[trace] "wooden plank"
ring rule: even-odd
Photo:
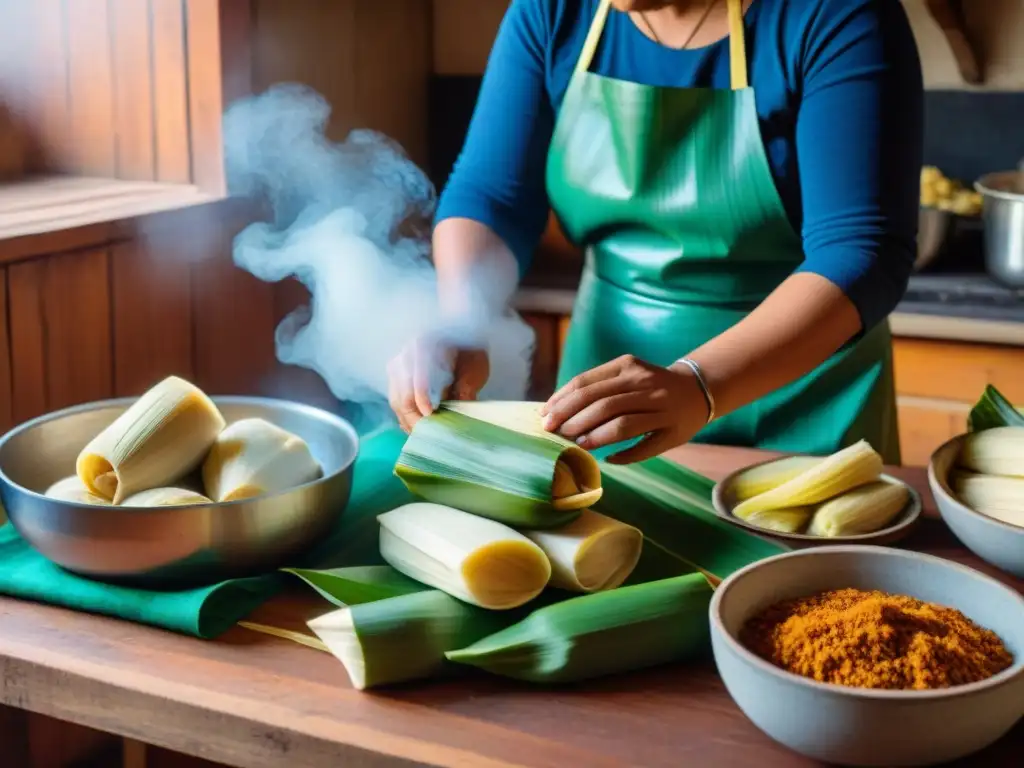
[[[189,183],[192,177],[190,156],[184,9],[183,0],[151,0],[151,42],[153,54],[153,71],[152,75],[155,111],[157,180],[165,182]]]
[[[11,408],[13,421],[18,423],[47,412],[46,327],[43,319],[46,314],[44,302],[46,271],[46,259],[12,265],[8,271],[8,284],[12,378]]]
[[[58,408],[109,397],[113,394],[111,342],[109,274],[108,252],[104,249],[48,257],[11,266],[8,273],[12,359],[12,406],[14,419],[19,422]]]
[[[12,393],[10,331],[8,316],[7,295],[7,271],[0,267],[0,435],[14,425],[12,407]]]
[[[988,384],[996,385],[1010,400],[1024,404],[1024,348],[900,338],[893,342],[896,387],[898,394],[919,397],[935,398],[974,403]]]
[[[110,22],[107,0],[75,0],[64,5],[67,16],[68,60],[68,91],[76,172],[87,175],[114,176],[117,166],[115,146],[114,111],[114,85],[111,57]]]
[[[927,466],[934,451],[944,443],[966,431],[966,421],[970,406],[964,403],[906,397],[899,397],[897,403],[897,412],[902,461],[904,466],[917,467]]]
[[[0,703],[0,743],[3,749],[5,763],[14,766],[30,766],[30,750],[28,736],[28,725],[29,713],[22,710],[13,708]],[[3,521],[3,512],[0,508],[0,521]]]
[[[148,2],[137,0],[111,0],[113,60],[116,74],[115,81],[116,170],[118,178],[133,180],[156,180],[154,140],[154,113]]]
[[[33,104],[32,120],[41,144],[32,165],[40,172],[70,170],[74,164],[73,139],[70,120],[71,108],[68,96],[68,54],[67,23],[64,0],[35,0],[30,4],[34,11],[33,38],[34,47],[32,68],[38,101]]]
[[[215,254],[193,265],[192,282],[194,337],[194,365],[195,383],[211,394],[258,394],[268,385],[277,365],[274,349],[275,314],[273,286],[261,281],[234,265],[231,256],[231,243],[228,233],[223,233],[221,242]]]
[[[226,186],[223,151],[222,116],[224,107],[222,93],[222,75],[218,0],[185,0],[189,110],[189,121],[192,180],[202,190],[212,195],[226,194]]]
[[[280,82],[293,82],[306,84],[321,94],[333,108],[325,134],[333,141],[343,140],[351,128],[364,125],[355,111],[357,80],[355,42],[357,32],[355,26],[356,0],[297,0],[290,2],[275,0],[254,0],[253,54],[254,58],[254,87],[258,92]]]
[[[174,374],[190,380],[194,377],[193,361],[191,285],[191,265],[189,255],[183,250],[186,240],[161,237],[126,242],[113,246],[111,268],[113,332],[114,390],[116,396],[139,395],[166,376]]]
[[[65,722],[40,714],[30,713],[27,722],[27,732],[30,756],[29,761],[23,765],[27,768],[71,768],[78,766],[110,765],[109,756],[118,748],[120,740],[115,736],[81,725]]]
[[[402,146],[411,159],[421,167],[426,167],[428,160],[428,91],[431,69],[431,4],[416,0],[393,0],[383,3],[378,0],[355,0],[354,37],[355,63],[355,110],[360,126],[381,131]]]
[[[507,2],[482,2],[478,0],[434,0],[431,4],[433,15],[433,57],[432,66],[434,74],[445,75],[478,75],[483,73],[499,26],[508,6]]]
[[[236,100],[253,93],[253,80],[254,70],[253,45],[254,23],[252,0],[220,0],[220,34],[223,100],[226,107]]]

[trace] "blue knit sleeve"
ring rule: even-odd
[[[475,109],[462,150],[439,201],[436,221],[455,217],[472,219],[488,226],[503,240],[516,257],[522,274],[527,267],[547,221],[549,205],[545,187],[546,156],[553,129],[554,113],[546,89],[545,68],[549,22],[547,8],[552,4],[543,0],[513,0],[500,26],[486,69]]]
[[[864,332],[880,322],[895,308],[905,291],[915,258],[923,125],[923,89],[921,67],[912,32],[899,0],[826,0],[812,4],[802,28],[802,91],[796,127],[796,144],[803,212],[802,229],[805,261],[799,271],[818,273],[840,287],[858,308]]]

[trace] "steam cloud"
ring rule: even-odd
[[[294,276],[308,288],[312,301],[283,320],[275,333],[278,360],[319,372],[337,399],[362,407],[366,431],[387,418],[387,363],[410,341],[425,334],[443,334],[459,343],[480,342],[490,350],[491,377],[480,398],[521,400],[527,391],[533,331],[503,305],[507,287],[482,271],[474,277],[472,309],[455,321],[442,318],[436,295],[436,276],[430,260],[429,222],[436,206],[433,185],[393,141],[374,131],[354,130],[341,144],[333,144],[323,135],[331,107],[319,94],[303,86],[287,84],[235,103],[225,115],[225,149],[231,194],[264,198],[272,211],[271,221],[249,225],[234,242],[234,263],[261,279],[272,283]],[[438,363],[430,380],[435,403],[451,381]]]

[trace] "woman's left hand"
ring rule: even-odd
[[[547,431],[556,432],[589,450],[645,435],[639,443],[606,459],[611,463],[624,464],[645,460],[688,441],[706,424],[709,406],[691,369],[683,364],[664,368],[627,355],[576,376],[553,395],[541,409]]]

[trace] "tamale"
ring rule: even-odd
[[[513,526],[536,529],[557,527],[571,521],[601,497],[601,472],[596,459],[573,443],[541,429],[536,404],[482,403],[445,403],[433,414],[420,420],[414,428],[396,464],[395,473],[411,491],[426,500],[456,508]]]
[[[643,534],[639,529],[588,509],[577,519],[557,529],[529,530],[523,531],[524,535],[538,545],[548,557],[552,566],[551,586],[575,592],[589,592],[617,588],[627,579],[640,559],[643,543]]]
[[[542,549],[522,534],[496,521],[434,503],[413,503],[380,515],[380,553],[388,563],[407,576],[444,591],[468,603],[496,610],[515,608],[535,598],[546,586],[551,576],[551,564]]]
[[[208,496],[216,502],[235,501],[287,490],[311,481],[321,476],[321,468],[304,440],[288,431],[261,418],[248,418],[231,423],[218,435],[202,465],[203,484]]]
[[[212,401],[199,388],[173,375],[165,379],[145,393],[86,446],[77,457],[76,473],[91,492],[119,504],[127,497],[139,491],[173,484],[198,466],[225,425],[224,419]]]

